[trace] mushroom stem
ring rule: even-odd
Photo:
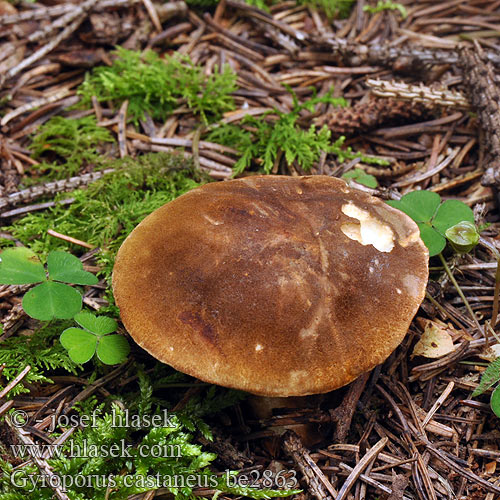
[[[318,408],[324,398],[324,394],[318,395],[313,395],[294,397],[272,397],[251,395],[246,402],[250,408],[252,414],[258,419],[262,421],[268,421],[275,416],[275,410],[284,409],[291,409],[302,410],[308,408]],[[304,443],[308,446],[312,446],[321,441],[324,437],[318,430],[317,425],[305,422],[289,423],[282,425],[272,425],[272,429],[277,435],[281,435],[285,432],[291,430],[298,434]]]

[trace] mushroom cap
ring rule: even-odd
[[[119,250],[113,273],[113,290],[123,323],[136,342],[156,358],[183,372],[208,382],[267,396],[295,396],[326,392],[342,386],[384,361],[402,340],[424,296],[428,275],[428,251],[420,238],[418,226],[407,216],[376,198],[349,187],[341,180],[325,176],[256,176],[224,182],[210,183],[192,190],[153,212],[132,231]]]

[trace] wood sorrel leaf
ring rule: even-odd
[[[378,186],[378,182],[376,178],[372,175],[368,174],[363,170],[359,168],[355,168],[343,174],[342,177],[344,179],[352,179],[357,182],[361,184],[371,188],[375,188]]]
[[[75,327],[71,327],[63,331],[60,337],[61,344],[66,348],[71,359],[77,363],[82,364],[90,360],[95,353],[98,341],[96,336],[89,332]]]
[[[391,200],[387,202],[389,205],[402,211],[411,217],[416,222],[429,222],[434,215],[441,201],[440,196],[436,193],[429,191],[414,191],[404,195],[400,200]]]
[[[81,261],[75,256],[67,252],[61,251],[53,251],[48,254],[47,265],[49,276],[52,280],[83,285],[94,285],[98,283],[98,280],[96,276],[89,272],[84,270]]]
[[[472,223],[474,223],[474,215],[472,209],[459,200],[447,200],[440,205],[432,222],[432,225],[443,235],[445,234],[446,230],[459,223],[465,221]]]
[[[427,247],[429,251],[429,256],[431,257],[439,254],[445,248],[446,244],[446,239],[441,235],[433,228],[428,224],[419,222],[417,224],[420,230],[420,235],[422,240]]]
[[[95,334],[100,336],[109,334],[113,332],[117,329],[117,323],[114,319],[104,316],[97,316],[87,311],[83,311],[78,313],[74,318],[77,323],[84,328]]]
[[[130,351],[130,347],[126,339],[121,335],[116,334],[112,335],[109,335],[99,338],[99,342],[97,348],[97,355],[102,362],[111,365],[121,363],[126,359]]]
[[[22,303],[23,308],[28,315],[38,320],[47,321],[54,318],[63,319],[70,319],[81,310],[82,302],[82,298],[80,293],[75,289],[68,285],[51,281],[46,281],[28,291],[24,296]]]
[[[43,266],[36,254],[29,249],[24,247],[18,247],[14,248],[9,248],[3,251],[0,255],[0,284],[16,285],[36,283],[41,282],[46,280],[46,274]]]

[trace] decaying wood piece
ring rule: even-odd
[[[445,89],[434,88],[422,85],[411,85],[403,82],[389,81],[373,79],[367,79],[366,84],[372,91],[375,96],[389,98],[405,100],[416,103],[417,102],[423,103],[428,105],[449,106],[459,109],[470,109],[470,103],[462,93]]]
[[[333,487],[326,477],[316,464],[302,444],[299,437],[292,431],[287,431],[282,438],[282,446],[285,453],[291,457],[303,475],[304,480],[307,484],[310,491],[318,500],[325,500],[337,498],[338,493]]]
[[[6,339],[15,333],[21,326],[24,320],[27,316],[23,309],[21,304],[15,304],[3,320],[4,333],[0,338],[0,342]],[[29,285],[22,285],[19,287],[24,287],[24,291],[31,286]]]
[[[391,66],[399,60],[406,59],[405,64],[407,67],[422,68],[426,65],[445,64],[455,65],[459,63],[460,59],[459,50],[459,43],[454,48],[446,49],[426,48],[420,47],[414,44],[409,44],[405,46],[394,46],[381,44],[365,45],[346,39],[339,38],[330,35],[323,37],[315,37],[314,42],[320,46],[327,47],[342,57],[343,62],[348,65],[357,66],[367,64],[375,64],[387,66]],[[496,66],[500,66],[500,55],[495,51],[485,51],[481,57],[482,61],[489,62]]]
[[[200,437],[199,440],[202,444],[217,453],[219,459],[223,462],[226,467],[233,469],[240,469],[252,463],[252,459],[242,452],[238,450],[222,432],[217,427],[212,427],[213,440],[208,440],[204,437]]]
[[[394,474],[392,481],[392,491],[387,500],[399,500],[404,498],[403,494],[409,482],[409,478],[405,475],[401,474]]]
[[[27,189],[13,193],[7,196],[0,198],[0,210],[4,208],[22,203],[30,202],[44,196],[52,196],[59,192],[67,191],[76,189],[80,187],[85,186],[99,179],[106,174],[114,171],[114,169],[105,169],[105,170],[93,172],[57,181],[50,182],[42,185],[37,185]]]
[[[367,383],[370,376],[370,373],[363,374],[350,384],[348,391],[341,404],[334,410],[330,410],[331,419],[336,422],[337,426],[334,433],[334,442],[344,442],[346,439],[351,425],[352,419],[356,410],[356,406]]]
[[[500,188],[500,90],[495,80],[495,76],[491,65],[484,62],[484,52],[476,41],[474,49],[463,49],[459,62],[462,69],[469,101],[473,110],[477,112],[480,124],[485,134],[484,141],[484,148],[486,152],[486,170],[482,180],[483,184]]]

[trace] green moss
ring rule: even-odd
[[[397,3],[390,1],[392,0],[384,1],[379,0],[375,7],[368,5],[363,6],[363,11],[373,14],[387,10],[396,10],[400,12],[402,19],[406,19],[408,15],[407,11],[404,5]]]
[[[45,174],[46,179],[58,179],[70,177],[77,174],[82,167],[90,165],[94,167],[104,165],[105,159],[97,149],[103,143],[115,142],[112,135],[106,128],[98,126],[94,116],[89,116],[77,119],[66,118],[58,116],[52,118],[40,127],[30,146],[34,158],[46,160],[33,168]]]
[[[349,16],[352,8],[356,0],[298,0],[300,3],[312,6],[323,10],[329,19],[338,18],[345,18]]]
[[[112,404],[98,403],[95,395],[77,405],[78,420],[87,424],[82,429],[77,429],[65,443],[54,451],[53,457],[47,461],[68,497],[73,500],[111,500],[126,499],[131,495],[162,487],[166,488],[176,500],[195,500],[194,489],[199,486],[256,499],[289,496],[297,490],[281,491],[274,489],[259,490],[253,487],[235,487],[226,483],[227,474],[234,475],[232,471],[226,471],[226,476],[216,474],[210,467],[217,456],[205,450],[196,441],[195,427],[189,424],[189,414],[204,415],[217,412],[236,401],[233,391],[221,388],[210,388],[208,396],[198,399],[183,412],[183,418],[164,409],[154,403],[152,379],[138,366],[139,391],[131,391],[130,395],[135,404],[117,404],[121,396],[110,396]],[[3,449],[0,458],[0,498],[25,500],[43,500],[52,498],[53,492],[43,480],[40,473],[28,460],[16,468],[12,465],[14,453],[21,457],[24,451],[22,447]],[[57,428],[52,437],[57,437],[63,429]],[[35,488],[29,477],[30,473],[37,482]]]
[[[65,241],[47,235],[47,230],[52,229],[102,248],[97,258],[103,266],[105,277],[110,275],[115,253],[125,238],[140,221],[151,212],[185,192],[207,181],[206,177],[194,170],[191,163],[179,155],[172,155],[161,153],[153,153],[134,159],[128,158],[111,162],[108,166],[116,168],[114,172],[107,174],[87,188],[57,195],[56,200],[72,197],[76,200],[69,206],[56,206],[46,211],[31,213],[14,222],[7,230],[39,255],[45,256],[50,250],[65,249],[82,251],[80,247],[73,247]],[[1,244],[7,246],[5,239]]]
[[[359,157],[366,163],[383,163],[378,159],[364,156],[359,153],[353,153],[350,148],[341,149],[346,138],[342,136],[332,143],[330,130],[325,126],[318,130],[313,124],[306,131],[297,124],[301,111],[305,109],[313,113],[316,105],[325,102],[338,106],[343,106],[347,104],[343,98],[333,98],[330,93],[322,97],[314,97],[300,105],[294,95],[294,106],[290,113],[283,113],[277,110],[265,114],[258,117],[246,116],[241,120],[241,125],[225,124],[216,128],[207,135],[208,140],[237,149],[241,155],[233,167],[235,175],[240,174],[254,163],[258,164],[260,171],[266,174],[270,173],[280,153],[282,153],[288,166],[295,162],[307,172],[318,161],[323,151],[337,156],[340,162]]]
[[[163,59],[153,51],[141,53],[127,50],[119,47],[115,53],[117,57],[111,66],[101,66],[93,69],[77,91],[82,97],[81,105],[88,108],[91,104],[91,99],[93,95],[100,101],[111,101],[117,109],[123,101],[128,100],[127,116],[137,123],[147,111],[153,118],[164,120],[170,113],[181,105],[180,100],[184,100],[191,110],[206,123],[220,117],[223,112],[234,109],[233,99],[230,95],[235,89],[236,76],[227,65],[222,73],[216,70],[207,78],[202,67],[193,65],[188,57],[179,55],[167,56]]]
[[[8,395],[14,396],[22,392],[30,392],[23,384],[42,383],[51,382],[49,373],[61,368],[76,375],[78,366],[69,357],[66,351],[58,341],[61,330],[71,325],[72,321],[56,321],[42,327],[30,335],[19,335],[11,337],[0,343],[0,365],[5,364],[0,379],[8,382],[16,377],[23,368],[30,364],[31,369],[21,383],[17,385]]]

